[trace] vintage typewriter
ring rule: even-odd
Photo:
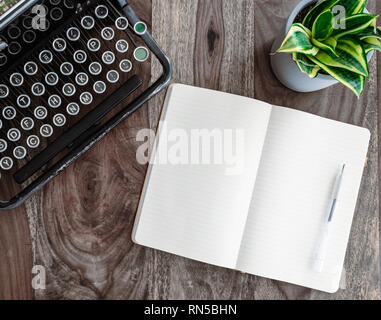
[[[96,1],[60,0],[0,0],[0,211],[16,207],[53,178],[152,97],[169,84],[172,71],[170,62],[149,33],[146,23],[140,20],[126,0],[100,0]],[[162,75],[156,79],[151,79],[151,59],[159,61],[162,67]]]

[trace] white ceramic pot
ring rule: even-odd
[[[302,73],[292,58],[292,54],[283,53],[271,55],[271,64],[274,74],[283,85],[297,92],[310,92],[320,90],[331,86],[338,83],[338,81],[332,78],[330,75],[318,74],[316,78],[311,79],[308,75]],[[308,6],[312,3],[316,2],[316,0],[302,0],[295,8],[291,14],[287,22],[284,30],[280,34],[273,44],[271,52],[275,52],[281,45],[285,37],[286,36],[299,12]],[[368,54],[368,62],[371,59],[374,52],[373,51]]]

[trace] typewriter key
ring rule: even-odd
[[[8,140],[12,142],[16,142],[21,139],[21,134],[20,130],[16,128],[11,128],[13,129],[8,130],[7,135]]]
[[[6,171],[12,169],[13,165],[13,160],[9,157],[3,157],[0,161],[0,167],[4,170]]]
[[[87,105],[91,104],[93,100],[93,96],[89,92],[85,92],[80,95],[80,100],[82,104]]]
[[[11,42],[8,46],[8,52],[12,55],[16,55],[20,53],[21,51],[21,47],[20,43],[16,42]]]
[[[89,65],[89,71],[92,75],[96,76],[100,74],[102,72],[102,68],[101,64],[97,62],[94,62]]]
[[[39,55],[40,62],[44,64],[48,64],[52,62],[53,58],[53,55],[51,51],[47,50],[43,50]]]
[[[121,53],[126,53],[128,50],[129,46],[127,41],[123,39],[121,39],[117,41],[115,47],[116,45],[116,50]]]
[[[66,85],[65,83],[62,89],[63,94],[68,97],[70,97],[74,95],[76,91],[76,89],[74,85],[70,83],[66,83]]]
[[[114,63],[115,59],[115,57],[114,53],[110,51],[105,51],[107,52],[104,52],[102,56],[102,60],[104,63],[109,65]]]
[[[129,23],[127,19],[127,18],[124,17],[120,17],[116,19],[115,24],[115,25],[118,30],[122,30],[123,31],[127,29],[129,25]]]
[[[21,108],[28,108],[30,106],[31,100],[29,96],[25,94],[20,94],[22,95],[18,96],[17,101],[17,105]]]
[[[60,70],[63,75],[69,76],[73,73],[74,69],[72,64],[69,62],[65,62],[60,66]]]
[[[15,108],[12,106],[7,106],[3,109],[2,114],[4,119],[7,120],[12,120],[16,117],[17,113]]]
[[[94,38],[90,39],[87,43],[87,46],[89,50],[93,52],[97,52],[100,49],[101,45],[100,41],[98,39]]]
[[[32,135],[27,138],[27,143],[28,147],[31,147],[29,148],[34,149],[38,147],[40,143],[40,141],[39,137],[35,135]]]
[[[24,76],[23,78],[22,74],[18,73],[13,73],[10,77],[9,81],[13,85],[11,86],[18,87],[22,85],[24,81]]]
[[[0,54],[0,66],[4,66],[7,62],[7,56],[5,54],[1,53]]]
[[[127,60],[129,59],[125,59],[120,62],[119,67],[121,71],[126,73],[131,71],[132,69],[132,65],[131,61]]]
[[[12,25],[8,28],[7,33],[9,37],[9,38],[14,40],[20,37],[21,35],[21,31],[19,27]]]
[[[48,99],[48,102],[49,106],[53,108],[57,108],[61,106],[62,101],[60,96],[53,94],[55,95],[51,95]]]
[[[46,74],[45,78],[45,82],[50,86],[54,86],[58,83],[59,79],[58,75],[54,72],[50,72]]]
[[[54,21],[58,21],[62,19],[63,17],[63,13],[62,9],[61,9],[57,7],[56,7],[52,9],[50,13],[50,18]]]
[[[53,46],[54,50],[58,52],[61,52],[65,51],[66,47],[66,42],[65,40],[61,38],[58,38],[53,41]]]
[[[0,139],[0,153],[2,153],[6,151],[7,149],[7,144],[6,140],[2,139]]]
[[[24,42],[28,43],[32,43],[33,42],[36,40],[36,34],[35,32],[31,30],[26,30],[28,31],[24,32],[23,37]]]
[[[33,119],[29,117],[26,117],[21,120],[21,126],[23,130],[28,131],[32,130],[34,127],[34,121]]]
[[[55,126],[60,127],[64,126],[66,123],[66,117],[62,114],[56,114],[53,118],[53,122]]]
[[[36,63],[31,61],[29,62],[27,62],[24,66],[24,71],[27,75],[32,76],[36,74],[38,70],[38,67]]]
[[[143,35],[145,34],[147,30],[147,26],[144,22],[140,21],[141,22],[137,22],[134,26],[134,29],[135,33],[139,35]]]
[[[102,29],[101,34],[101,35],[104,40],[111,41],[114,37],[115,34],[113,29],[109,27],[106,27]]]
[[[100,5],[96,7],[95,11],[95,15],[100,19],[105,19],[108,15],[108,8],[104,5]]]
[[[13,155],[16,159],[21,160],[25,158],[27,154],[27,149],[26,151],[25,147],[21,146],[17,146],[13,151]]]
[[[81,34],[79,29],[75,27],[72,27],[68,29],[66,33],[67,38],[71,41],[75,41],[79,40]]]
[[[40,96],[44,95],[45,91],[45,86],[41,83],[35,83],[35,85],[34,83],[31,90],[32,92],[35,96]]]
[[[83,86],[87,84],[89,79],[87,74],[82,72],[78,73],[75,79],[77,84],[80,86]]]
[[[98,81],[94,83],[93,89],[97,94],[101,94],[105,92],[106,90],[106,84],[102,81]]]
[[[115,83],[119,81],[119,73],[115,70],[110,70],[107,74],[107,80],[111,83]]]
[[[66,110],[69,115],[74,116],[78,115],[80,111],[80,108],[78,104],[76,103],[70,103],[69,105],[68,103]]]
[[[35,118],[39,120],[43,120],[46,119],[48,112],[46,108],[42,106],[37,107],[34,111],[34,114]]]
[[[95,23],[94,18],[90,16],[84,16],[81,20],[81,24],[84,29],[86,30],[90,30],[94,27]]]
[[[79,64],[83,64],[87,59],[87,55],[85,51],[81,50],[77,50],[74,54],[74,61]]]
[[[8,97],[9,93],[9,89],[6,85],[2,84],[0,86],[0,99],[2,99]]]
[[[43,124],[45,125],[41,126],[40,131],[41,136],[45,137],[46,138],[51,137],[53,134],[53,128],[52,126],[48,124]]]
[[[149,55],[149,54],[148,50],[144,47],[139,47],[135,49],[134,54],[134,58],[139,62],[144,62],[148,59]]]

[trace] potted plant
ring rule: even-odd
[[[272,69],[279,80],[286,86],[293,90],[301,92],[309,92],[319,90],[340,82],[351,89],[359,97],[364,89],[365,79],[369,77],[369,71],[368,64],[375,50],[381,51],[381,41],[380,28],[376,28],[377,15],[370,14],[365,8],[366,0],[302,0],[294,10],[287,21],[285,32],[274,43],[272,51],[277,53],[271,56]]]

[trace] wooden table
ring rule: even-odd
[[[347,89],[339,85],[326,90],[309,94],[295,93],[281,86],[274,77],[269,66],[269,52],[271,44],[298,0],[151,0],[135,0],[137,10],[149,22],[152,14],[153,34],[172,60],[174,67],[174,81],[239,94],[306,111],[333,119],[367,127],[373,134],[364,178],[346,260],[346,289],[332,295],[207,265],[134,245],[129,238],[146,167],[136,164],[135,153],[139,144],[135,141],[136,132],[142,128],[156,128],[164,94],[161,94],[138,112],[23,206],[11,212],[0,214],[0,299],[317,299],[381,299],[380,280],[379,148],[379,117],[380,105],[377,92],[377,83],[381,84],[381,66],[374,57],[370,66],[372,73],[363,96],[359,100]],[[33,290],[31,286],[33,264],[46,266],[47,278],[46,290]],[[375,0],[369,0],[368,10],[381,13],[381,4]],[[152,72],[157,75],[159,68],[153,63]]]

